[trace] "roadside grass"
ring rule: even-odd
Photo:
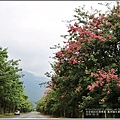
[[[9,118],[14,116],[14,113],[8,113],[4,114],[0,114],[0,118]],[[24,114],[29,113],[27,112],[25,113],[21,113],[19,114]]]
[[[5,114],[0,114],[0,118],[6,118],[10,117],[14,115],[13,113],[7,113]]]

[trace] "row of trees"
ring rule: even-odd
[[[66,40],[63,47],[58,46],[54,48],[60,47],[60,50],[54,55],[55,62],[51,65],[53,69],[53,73],[46,73],[47,76],[51,78],[51,80],[48,84],[48,90],[45,94],[42,99],[37,102],[37,110],[45,114],[50,114],[59,116],[70,117],[74,118],[75,117],[120,117],[119,113],[120,103],[120,7],[119,2],[117,2],[110,8],[110,4],[106,3],[105,7],[106,6],[108,10],[104,14],[100,11],[92,9],[91,11],[85,11],[85,7],[81,7],[77,9],[75,9],[76,15],[74,15],[76,21],[68,21],[71,23],[68,27],[68,33],[70,34],[64,36]],[[90,112],[91,109],[97,109],[96,113],[92,114]]]
[[[3,49],[4,48],[0,48],[0,114],[2,114],[13,112],[17,109],[20,109],[22,113],[23,112],[24,112],[32,110],[32,104],[27,100],[28,98],[29,97],[25,94],[24,93],[23,82],[20,81],[20,78],[23,77],[22,70],[23,69],[19,68],[19,63],[17,63],[21,60],[8,60],[8,55],[7,48]]]

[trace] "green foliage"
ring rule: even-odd
[[[18,66],[19,64],[18,62],[21,60],[7,60],[8,58],[8,54],[7,49],[4,49],[0,48],[0,107],[1,105],[0,110],[1,113],[0,114],[1,114],[3,110],[4,114],[7,112],[15,112],[12,110],[18,109],[18,107],[21,111],[20,105],[24,103],[24,108],[29,110],[30,108],[31,110],[31,105],[27,100],[28,96],[23,94],[24,89],[23,88],[23,84],[19,79],[24,76],[21,71],[23,70]]]

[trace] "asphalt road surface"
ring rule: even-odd
[[[43,115],[42,115],[38,112],[29,112],[31,113],[27,113],[23,114],[25,113],[22,114],[22,113],[19,115],[15,115],[9,118],[6,118],[10,120],[13,119],[43,119],[41,118],[45,119],[45,118],[49,119],[47,116]]]
[[[48,118],[43,115],[39,115],[41,114],[38,112],[29,112],[31,113],[17,115],[14,115],[13,118]]]

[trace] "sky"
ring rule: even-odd
[[[64,39],[59,36],[67,34],[67,30],[66,23],[62,21],[68,20],[72,20],[75,13],[74,10],[80,6],[81,6],[85,4],[86,6],[86,10],[89,10],[90,6],[94,8],[105,10],[105,8],[98,5],[98,3],[103,1],[0,1],[0,46],[3,48],[8,48],[8,51],[9,59],[15,59],[13,60],[22,59],[19,63],[19,67],[28,72],[30,72],[37,76],[46,77],[44,74],[51,71],[51,68],[50,64],[54,61],[51,57],[55,55],[53,54],[57,51],[49,48],[59,43],[62,47]]]

